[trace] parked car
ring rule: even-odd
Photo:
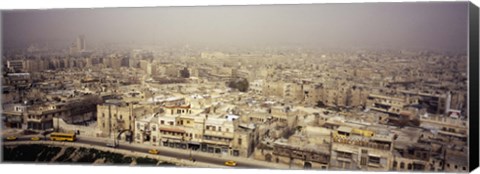
[[[6,140],[11,141],[17,140],[17,137],[15,136],[8,136],[7,135]]]
[[[109,142],[105,144],[107,145],[105,146],[114,148],[118,147],[118,144],[114,142]]]
[[[40,137],[34,136],[36,137],[31,137],[31,140],[34,141],[39,141],[40,139]]]
[[[225,164],[227,166],[236,166],[237,164],[235,161],[231,160],[230,161],[226,161]]]
[[[154,149],[150,149],[148,152],[148,153],[153,154],[157,154],[160,152],[158,150]]]

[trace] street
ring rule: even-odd
[[[224,156],[217,154],[195,151],[190,152],[190,150],[178,149],[167,147],[163,147],[143,145],[138,144],[134,143],[121,142],[116,149],[120,149],[138,152],[142,152],[147,154],[149,149],[156,149],[159,151],[159,155],[167,157],[170,157],[179,159],[190,160],[190,153],[197,162],[201,162],[218,165],[223,165],[227,161],[232,160],[237,162],[237,166],[231,168],[274,168],[275,164],[270,163],[251,159],[243,159],[239,157]],[[85,137],[77,137],[75,143],[79,143],[98,146],[102,147],[106,147],[106,139],[95,138]],[[21,136],[15,141],[30,141],[31,137]],[[42,141],[51,141],[49,140],[39,140]]]

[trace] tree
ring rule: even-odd
[[[236,89],[242,92],[244,92],[248,91],[249,85],[249,83],[247,79],[243,78],[236,78],[238,79],[234,79],[228,82],[228,87]]]
[[[326,107],[326,106],[323,101],[319,100],[319,102],[318,100],[316,106],[320,108],[322,108]]]
[[[413,118],[415,119],[410,120],[411,125],[416,127],[420,126],[421,123],[419,119],[417,118]]]
[[[185,66],[183,70],[180,70],[181,77],[184,78],[189,78],[190,76],[189,70],[188,70]]]

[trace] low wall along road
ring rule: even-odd
[[[225,168],[225,166],[221,165],[210,164],[196,161],[197,162],[189,161],[191,160],[180,159],[158,155],[151,154],[144,152],[137,152],[128,150],[112,148],[86,144],[69,142],[45,141],[12,141],[10,142],[3,142],[3,146],[27,145],[49,145],[53,146],[66,147],[89,148],[107,152],[122,154],[126,156],[155,159],[162,162],[172,163],[181,166],[199,167],[206,168]]]

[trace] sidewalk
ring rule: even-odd
[[[162,151],[166,151],[173,152],[180,154],[187,155],[191,154],[194,158],[197,157],[209,158],[222,159],[223,161],[227,161],[231,160],[235,161],[240,164],[243,164],[253,166],[258,166],[258,168],[275,169],[302,169],[295,166],[290,167],[288,164],[267,162],[268,161],[262,161],[254,159],[252,155],[250,158],[239,157],[221,154],[203,152],[199,150],[196,151],[187,149],[181,149],[162,146],[155,146],[144,144],[139,144],[134,142],[130,143],[125,141],[120,141],[119,144],[121,146],[127,146],[148,149],[156,149],[160,151],[160,156],[162,156]],[[103,148],[107,148],[106,143],[112,140],[111,138],[89,137],[90,136],[77,135],[78,138],[82,139],[101,143],[105,143],[105,146],[99,146]],[[222,165],[205,163],[200,161],[194,162],[188,159],[184,159],[176,158],[178,160],[183,164],[193,164],[190,166],[198,166],[198,164],[204,164],[200,166],[209,166],[211,167],[215,166],[216,168],[221,167],[225,167]],[[18,137],[26,138],[30,138],[36,136],[43,138],[43,136],[36,135],[24,135]],[[138,153],[147,153],[145,152],[135,152]]]

